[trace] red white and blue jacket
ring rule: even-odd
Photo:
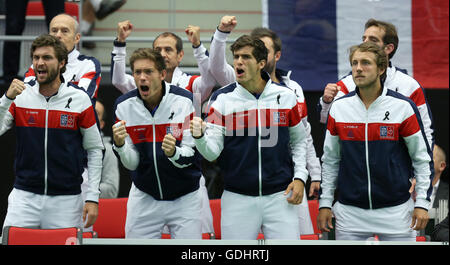
[[[407,201],[411,196],[409,192],[411,184],[409,179],[414,176],[417,182],[415,188],[417,195],[415,206],[428,210],[430,202],[432,171],[433,165],[432,152],[427,142],[420,114],[415,104],[409,99],[385,86],[381,94],[367,109],[358,94],[358,88],[335,101],[330,108],[322,158],[322,178],[320,200],[320,208],[326,207],[331,208],[335,189],[338,188],[338,201],[343,204],[350,205],[366,209],[375,209],[399,205]]]
[[[416,80],[404,72],[406,71],[390,64],[386,71],[386,79],[384,82],[384,86],[409,98],[415,103],[419,111],[426,135],[429,146],[433,147],[434,143],[434,128],[431,111],[426,99],[424,90]],[[355,90],[356,87],[351,74],[344,77],[336,83],[338,84],[341,88],[335,98],[337,99]],[[320,121],[322,123],[326,123],[329,109],[331,104],[324,103],[321,97],[319,101]]]
[[[287,87],[294,91],[297,98],[298,104],[301,109],[302,121],[304,123],[307,134],[307,141],[306,166],[312,181],[321,181],[321,167],[319,159],[316,154],[311,133],[311,127],[308,121],[307,112],[307,104],[303,93],[303,89],[299,83],[290,78],[292,71],[287,71],[276,68],[276,75],[282,85]],[[221,32],[220,30],[216,29],[211,42],[209,57],[209,68],[211,73],[221,86],[225,86],[236,81],[235,71],[231,65],[227,63],[225,55],[226,46],[226,41],[230,33],[228,32]]]
[[[73,195],[81,193],[81,188],[84,158],[87,150],[89,170],[89,189],[85,200],[98,201],[100,176],[101,176],[103,142],[96,121],[95,112],[89,97],[83,90],[72,84],[62,83],[57,93],[48,99],[39,93],[39,84],[33,80],[26,84],[25,90],[12,101],[4,95],[0,100],[0,135],[15,125],[17,139],[16,154],[14,168],[16,177],[14,185],[15,188],[39,194],[52,195]]]
[[[199,154],[194,150],[195,145],[189,130],[189,121],[194,116],[193,95],[185,89],[163,82],[164,95],[156,110],[147,109],[137,89],[131,91],[121,96],[116,100],[114,108],[114,118],[116,122],[123,120],[126,122],[126,128],[129,135],[126,139],[125,143],[122,147],[113,146],[124,166],[131,171],[131,177],[135,186],[142,191],[150,195],[157,200],[173,200],[198,189],[201,173],[199,165]],[[176,139],[176,151],[173,157],[168,158],[161,148],[164,137],[170,132]]]
[[[286,189],[293,179],[299,179],[305,183],[308,176],[306,169],[306,131],[304,125],[301,121],[301,110],[298,106],[295,94],[291,89],[271,82],[270,78],[266,72],[261,75],[267,82],[262,94],[256,96],[236,82],[222,88],[213,93],[210,100],[207,121],[207,128],[203,137],[195,139],[196,147],[206,160],[212,161],[216,159],[224,173],[224,189],[236,193],[253,196],[269,195]]]
[[[98,60],[94,57],[82,55],[78,50],[74,49],[68,54],[68,61],[66,65],[66,70],[63,74],[64,79],[66,82],[70,82],[85,90],[94,103],[98,93],[99,84],[101,80],[101,66]],[[25,74],[24,82],[28,82],[34,79],[36,75],[34,71],[32,64]]]

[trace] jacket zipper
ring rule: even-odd
[[[160,195],[160,199],[163,200],[163,195],[160,181],[158,169],[157,163],[156,148],[156,138],[155,121],[153,117],[152,116],[153,122],[152,126],[153,130],[153,158],[155,170],[158,186]]]
[[[259,99],[257,99],[257,106],[258,128],[258,165],[259,183],[259,196],[262,196],[262,178],[261,159],[261,118],[259,106]]]
[[[368,180],[368,192],[369,208],[372,210],[371,188],[371,182],[369,162],[368,142],[368,125],[369,111],[367,108],[366,112],[365,131],[365,148],[366,164]]]
[[[48,185],[48,158],[47,154],[48,136],[48,120],[49,104],[48,99],[46,102],[46,109],[45,124],[45,128],[44,147],[44,195],[47,195]]]

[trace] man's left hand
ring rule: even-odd
[[[304,183],[300,180],[296,179],[292,181],[287,188],[284,194],[285,195],[289,194],[290,191],[292,195],[287,198],[288,203],[296,205],[301,203],[303,199],[304,187]]]

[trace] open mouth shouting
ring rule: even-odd
[[[148,86],[144,85],[140,86],[141,91],[146,92],[148,92],[150,88]]]
[[[36,75],[38,79],[45,79],[47,77],[48,73],[48,71],[43,69],[39,69],[35,71]]]
[[[239,78],[243,77],[243,76],[245,72],[244,70],[240,68],[236,68],[235,73],[236,71],[236,77]]]

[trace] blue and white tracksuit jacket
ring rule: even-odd
[[[335,101],[330,108],[324,145],[324,153],[322,157],[322,178],[320,200],[320,208],[326,207],[331,208],[335,189],[338,188],[338,201],[343,204],[359,207],[365,209],[375,209],[399,205],[406,202],[411,197],[409,190],[411,185],[409,180],[413,175],[417,182],[415,188],[417,195],[415,206],[428,210],[430,202],[432,171],[433,165],[432,152],[427,143],[419,111],[411,100],[385,86],[381,94],[367,109],[358,94],[358,89]]]
[[[126,128],[129,135],[126,139],[125,143],[122,147],[113,146],[124,166],[131,171],[131,177],[134,184],[138,189],[150,195],[157,200],[173,200],[198,189],[201,172],[198,164],[199,154],[194,150],[195,145],[189,129],[189,123],[194,114],[193,99],[193,94],[182,88],[163,82],[164,95],[156,111],[151,110],[146,107],[137,89],[131,91],[121,96],[116,100],[114,108],[114,118],[116,122],[123,120],[126,121]],[[176,139],[176,151],[173,157],[168,158],[161,148],[164,137],[170,132]]]
[[[384,86],[405,96],[413,101],[416,105],[419,111],[428,143],[432,148],[434,144],[434,126],[431,111],[426,99],[424,90],[416,80],[407,74],[406,74],[404,70],[393,66],[389,62],[389,66],[386,70],[386,79],[384,82]],[[335,84],[340,85],[340,90],[336,96],[335,100],[355,90],[356,87],[351,74],[344,77]],[[320,113],[320,123],[326,123],[331,103],[327,104],[320,98],[318,106]]]
[[[89,97],[83,90],[72,84],[62,83],[57,93],[47,100],[39,91],[39,84],[34,79],[26,84],[26,89],[12,101],[5,94],[0,100],[0,135],[15,125],[17,140],[16,154],[14,168],[16,177],[14,185],[15,188],[38,194],[51,195],[75,195],[81,193],[83,166],[86,150],[88,155],[89,175],[89,189],[85,200],[97,202],[100,193],[99,184],[101,176],[103,142],[96,121],[95,112]]]
[[[316,154],[311,133],[311,127],[308,121],[307,112],[307,106],[301,85],[290,78],[291,71],[286,71],[276,68],[276,74],[282,85],[287,87],[294,91],[297,98],[298,104],[301,109],[302,121],[304,123],[307,134],[307,140],[306,165],[312,181],[321,181],[321,167],[319,159]],[[225,55],[226,45],[226,41],[230,33],[228,32],[222,32],[216,28],[216,30],[211,41],[209,59],[209,67],[210,71],[214,77],[221,86],[225,86],[236,81],[235,73],[233,67],[227,63]]]
[[[196,146],[203,157],[210,161],[217,159],[224,173],[224,189],[236,193],[253,196],[269,195],[286,189],[293,179],[299,179],[305,183],[308,176],[306,169],[306,131],[301,120],[301,115],[294,92],[286,87],[272,83],[267,73],[263,73],[263,77],[267,82],[263,92],[256,97],[238,83],[233,83],[214,92],[209,103],[207,122],[207,128],[203,137],[195,139]]]

